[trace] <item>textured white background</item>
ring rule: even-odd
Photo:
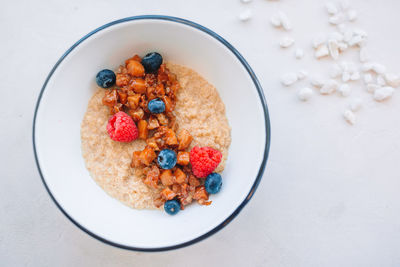
[[[0,32],[2,37],[0,48],[1,98],[0,125],[0,266],[400,266],[400,95],[397,91],[391,100],[380,105],[369,100],[370,96],[360,91],[360,96],[365,99],[365,106],[358,114],[358,123],[352,127],[343,122],[341,114],[348,101],[337,96],[325,97],[317,95],[308,103],[299,103],[294,95],[298,87],[282,88],[277,80],[282,73],[303,68],[313,73],[325,73],[328,60],[318,63],[310,56],[310,40],[317,32],[329,29],[321,0],[282,0],[278,3],[260,0],[244,5],[237,0],[213,0],[81,1],[27,1],[2,1],[0,12]],[[66,49],[85,34],[99,26],[116,19],[139,14],[166,14],[190,19],[214,30],[233,44],[247,59],[262,83],[269,107],[272,124],[272,144],[266,173],[254,198],[236,219],[223,230],[205,241],[184,249],[161,253],[139,253],[114,248],[99,242],[81,231],[65,218],[52,202],[44,189],[34,163],[31,140],[31,129],[34,106],[42,84],[53,65]],[[356,24],[369,32],[369,47],[373,58],[385,64],[391,71],[400,71],[399,0],[353,0],[352,5],[359,11],[360,19]],[[276,44],[285,34],[270,27],[267,20],[277,7],[283,9],[293,21],[294,29],[291,34],[296,40],[296,45],[306,48],[306,58],[300,62],[294,59],[293,48],[282,53]],[[237,20],[237,15],[246,7],[253,9],[253,20],[243,24]],[[351,51],[347,58],[357,58]],[[354,87],[353,97],[360,90]]]

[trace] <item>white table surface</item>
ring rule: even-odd
[[[349,100],[335,96],[325,97],[317,95],[308,103],[300,103],[294,94],[301,84],[288,88],[282,88],[278,81],[280,74],[305,68],[312,73],[326,72],[329,60],[318,62],[311,57],[310,39],[318,32],[329,29],[322,1],[312,0],[283,0],[276,2],[257,0],[245,5],[236,0],[211,0],[83,1],[79,0],[39,1],[18,0],[2,3],[0,10],[0,31],[2,36],[0,54],[1,85],[0,140],[0,266],[400,266],[400,93],[396,92],[390,101],[380,104],[370,101],[370,96],[354,86],[353,96],[358,94],[365,99],[364,106],[357,114],[357,123],[353,126],[346,125],[341,115]],[[138,14],[166,14],[190,19],[214,30],[233,44],[246,58],[257,74],[264,88],[272,123],[272,145],[265,175],[253,199],[235,220],[220,232],[202,242],[186,248],[164,253],[142,253],[123,250],[106,245],[92,238],[73,225],[55,206],[42,185],[33,158],[31,131],[34,106],[42,84],[53,65],[66,49],[85,34],[97,27],[113,20]],[[400,71],[400,16],[400,0],[353,0],[351,5],[359,11],[359,19],[356,24],[370,33],[368,46],[374,59],[384,64],[393,72]],[[284,10],[292,20],[295,29],[289,34],[296,39],[296,46],[306,48],[306,58],[300,61],[294,60],[293,49],[282,52],[276,44],[285,33],[272,28],[268,22],[270,15],[278,8]],[[253,9],[253,19],[245,23],[238,22],[237,16],[245,7]],[[347,58],[356,58],[356,52],[348,52]]]

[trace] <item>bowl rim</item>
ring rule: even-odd
[[[123,249],[137,251],[150,252],[154,252],[172,250],[192,245],[209,237],[223,228],[233,220],[240,212],[253,196],[263,176],[267,161],[270,147],[271,133],[271,129],[268,109],[263,90],[255,74],[245,59],[229,42],[213,31],[199,24],[186,19],[171,16],[161,15],[138,15],[124,18],[110,22],[99,27],[85,35],[70,47],[57,61],[47,76],[37,99],[33,120],[32,135],[33,148],[36,165],[41,179],[46,190],[57,207],[74,225],[92,237],[106,244]],[[157,20],[173,22],[190,26],[209,35],[221,43],[233,53],[244,67],[250,76],[257,90],[263,108],[265,124],[265,145],[263,159],[256,178],[248,194],[241,204],[235,209],[233,213],[222,222],[211,230],[193,239],[176,245],[151,248],[136,247],[120,244],[106,239],[92,232],[81,225],[70,216],[56,200],[47,185],[41,170],[36,149],[35,136],[35,131],[37,114],[43,93],[49,81],[57,68],[66,57],[79,45],[88,38],[94,34],[111,26],[118,24],[137,20]]]

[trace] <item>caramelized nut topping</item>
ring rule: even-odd
[[[190,165],[190,155],[188,151],[193,138],[187,129],[181,129],[178,134],[178,125],[174,112],[176,104],[176,98],[180,85],[175,74],[170,72],[166,65],[162,64],[157,73],[146,73],[139,56],[135,55],[125,61],[125,66],[119,66],[116,76],[116,88],[106,91],[102,101],[105,106],[109,107],[111,115],[121,110],[130,115],[137,125],[140,139],[146,141],[146,147],[141,151],[133,151],[131,167],[138,169],[143,176],[143,182],[149,187],[162,189],[161,193],[154,201],[154,207],[160,208],[167,200],[178,199],[181,204],[181,209],[195,200],[202,205],[210,205],[212,201],[208,201],[208,194],[204,186],[204,179],[198,179],[192,173]],[[177,166],[170,170],[160,170],[157,164],[157,153],[166,148],[173,150],[177,153]],[[158,97],[165,103],[165,112],[157,114],[151,114],[147,106],[149,101]]]

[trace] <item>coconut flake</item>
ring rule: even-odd
[[[394,88],[390,87],[382,87],[380,88],[375,90],[375,91],[373,96],[374,100],[379,101],[383,101],[390,98],[393,94],[394,92]]]
[[[298,93],[297,95],[299,100],[304,101],[306,101],[310,99],[313,94],[313,90],[307,87],[306,88],[302,88]]]

